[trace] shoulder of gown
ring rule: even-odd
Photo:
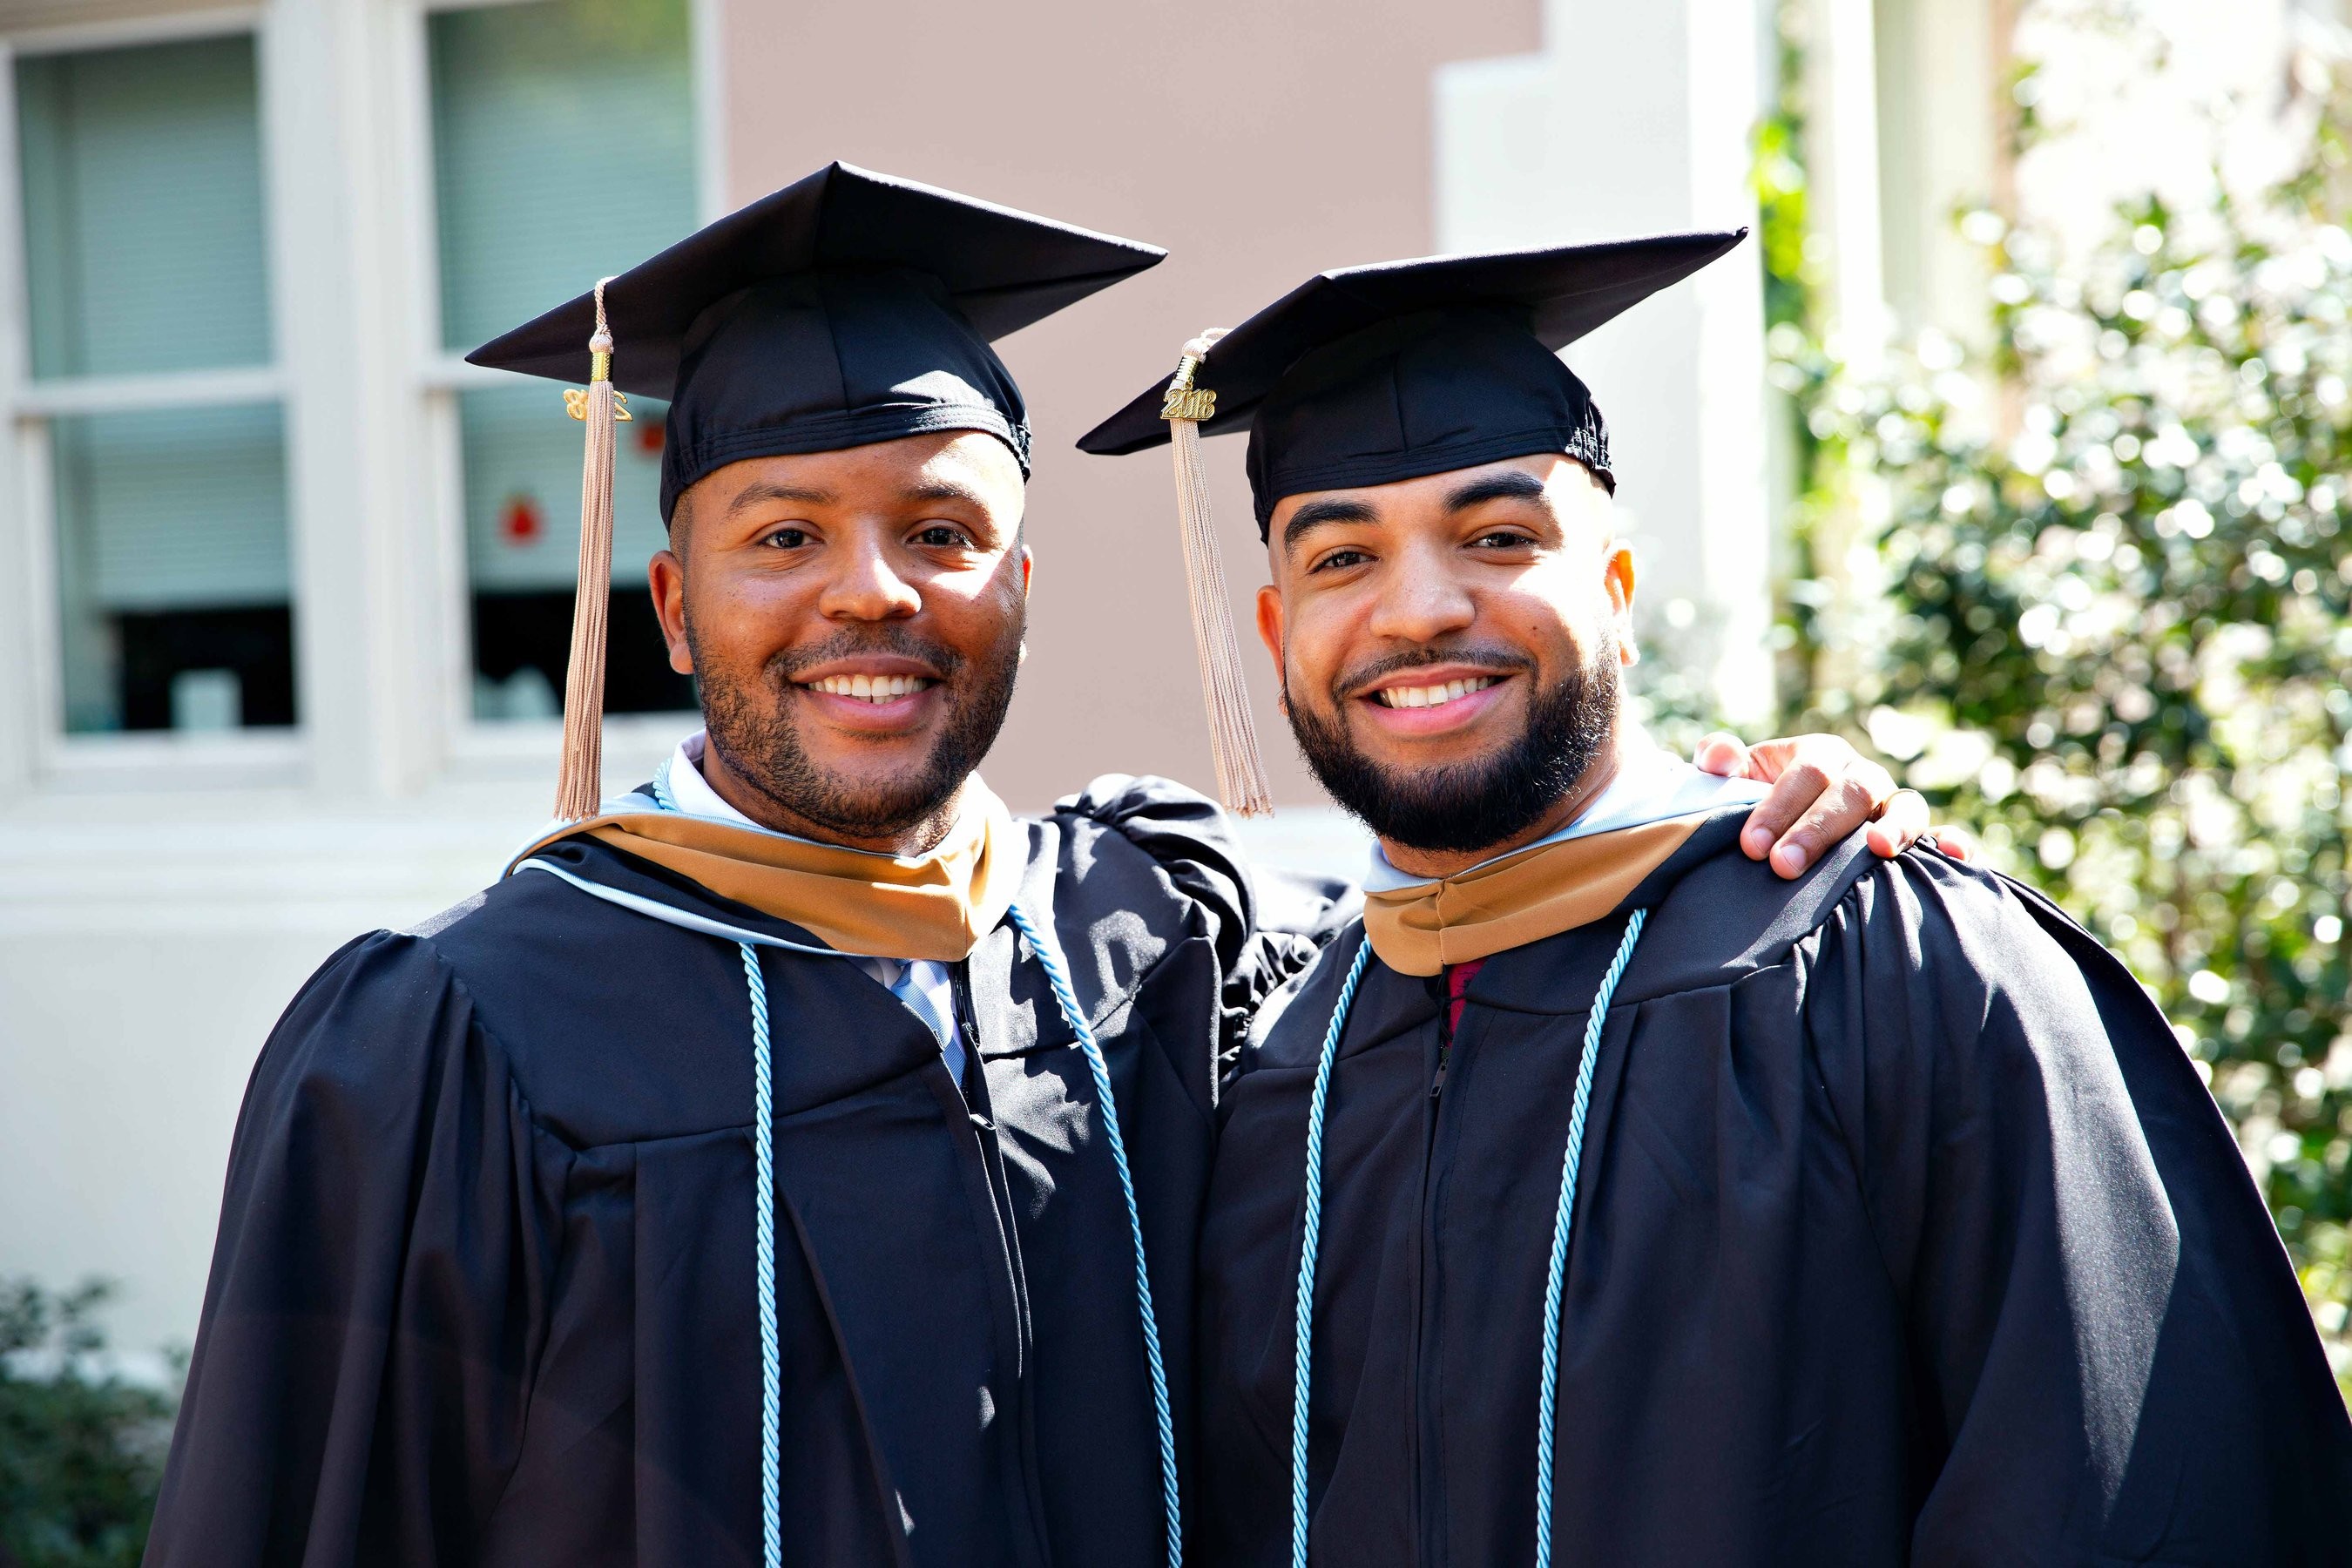
[[[147,1560],[151,1565],[233,1562],[353,1562],[374,1551],[403,1561],[442,1561],[487,1519],[519,1451],[529,1375],[543,1321],[569,1152],[535,1127],[457,975],[426,938],[379,931],[345,945],[308,981],[272,1033],[254,1070],[234,1138],[212,1272]],[[470,1435],[463,1447],[428,1443],[426,1435],[455,1423]]]
[[[2352,1427],[2275,1229],[2223,1121],[2164,1016],[2123,963],[2042,895],[2005,878],[1917,849],[1861,869],[1817,928],[1790,952],[1806,1060],[1826,1095],[1933,1398],[1923,1417],[1946,1452],[1919,1516],[1916,1543],[1926,1559],[1965,1556],[1992,1538],[2037,1552],[2091,1550],[2102,1561],[2318,1562],[2352,1522]]]
[[[1195,912],[1215,950],[1223,976],[1217,1075],[1227,1078],[1240,1059],[1244,1041],[1262,1007],[1310,968],[1316,956],[1360,909],[1360,895],[1347,882],[1252,867],[1235,841],[1231,817],[1214,801],[1174,781],[1150,775],[1105,774],[1055,805],[1051,820],[1090,839],[1112,834],[1149,859],[1170,891]]]

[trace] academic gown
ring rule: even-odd
[[[1309,1406],[1313,1563],[1497,1568],[1532,1562],[1541,1311],[1572,1092],[1590,1006],[1635,907],[1648,922],[1604,1020],[1567,1262],[1557,1405],[1554,1561],[1609,1564],[2312,1564],[2352,1562],[2352,1432],[2281,1246],[2223,1122],[2162,1016],[2120,963],[2038,894],[1923,850],[1881,863],[1855,837],[1792,885],[1739,854],[1737,812],[1710,818],[1610,917],[1487,960],[1441,1059],[1442,977],[1411,978],[1371,962],[1348,1021],[1328,1098]],[[1204,1240],[1201,1339],[1203,1562],[1255,1568],[1289,1561],[1295,1310],[1308,1090],[1339,985],[1363,937],[1353,928],[1267,1014],[1225,1096]]]
[[[337,952],[299,993],[259,1057],[234,1142],[215,1264],[148,1557],[154,1568],[261,1564],[724,1565],[759,1561],[761,1363],[755,1301],[752,1020],[740,946],[604,901],[545,872],[522,870],[417,931],[365,936]],[[759,960],[772,1026],[777,1313],[782,1342],[782,1510],[784,1561],[831,1565],[1154,1565],[1164,1556],[1160,1468],[1139,1319],[1131,1235],[1087,1067],[1034,959],[1003,923],[954,972],[971,1068],[961,1089],[925,1025],[851,962],[765,949]],[[1164,781],[1109,779],[1029,822],[1024,904],[1050,919],[1108,1065],[1136,1185],[1181,1444],[1189,1453],[1193,1267],[1221,1037],[1312,945],[1253,929],[1253,889],[1209,803]],[[810,935],[592,839],[539,852],[577,877],[701,918],[814,945]]]

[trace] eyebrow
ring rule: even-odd
[[[901,492],[904,500],[921,501],[960,500],[985,508],[987,500],[977,489],[954,480],[933,479],[909,487]]]
[[[1372,507],[1360,501],[1335,499],[1307,502],[1301,506],[1286,525],[1284,531],[1285,551],[1294,547],[1306,536],[1319,528],[1339,524],[1368,523],[1377,521]]]
[[[1545,493],[1545,485],[1534,476],[1519,470],[1505,470],[1482,476],[1453,490],[1446,498],[1446,509],[1452,512],[1459,512],[1496,500],[1541,500]]]
[[[755,481],[735,495],[728,503],[727,513],[731,516],[761,502],[782,501],[814,505],[831,505],[837,500],[834,493],[824,489],[781,485],[767,481]]]

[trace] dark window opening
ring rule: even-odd
[[[560,718],[573,616],[573,593],[558,592],[477,593],[472,601],[476,718],[483,720]],[[667,647],[648,594],[641,586],[612,592],[609,611],[604,710],[618,713],[687,710],[699,706],[692,679],[669,668]]]
[[[296,720],[291,613],[288,605],[244,607],[121,613],[106,617],[120,651],[118,709],[122,730],[218,730],[292,725]]]

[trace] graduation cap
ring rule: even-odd
[[[569,821],[593,815],[601,795],[601,719],[611,542],[614,424],[628,418],[627,394],[668,400],[659,503],[667,523],[685,490],[717,468],[745,458],[841,449],[936,431],[980,431],[1003,440],[1028,475],[1031,442],[1024,401],[990,343],[1159,262],[1165,251],[837,162],[703,228],[658,255],[473,352],[468,362],[585,385],[564,395],[574,417],[586,420],[579,586],[566,692],[564,756],[556,816]]]
[[[1247,467],[1262,542],[1280,500],[1313,490],[1381,485],[1511,458],[1558,452],[1579,459],[1613,489],[1604,424],[1586,385],[1556,356],[1560,349],[1729,251],[1747,235],[1743,229],[1381,263],[1321,272],[1232,330],[1211,331],[1187,344],[1172,380],[1151,385],[1077,443],[1087,453],[1119,455],[1172,443],[1199,654],[1222,791],[1237,810],[1265,809],[1265,788],[1225,597],[1198,438],[1247,427]]]

